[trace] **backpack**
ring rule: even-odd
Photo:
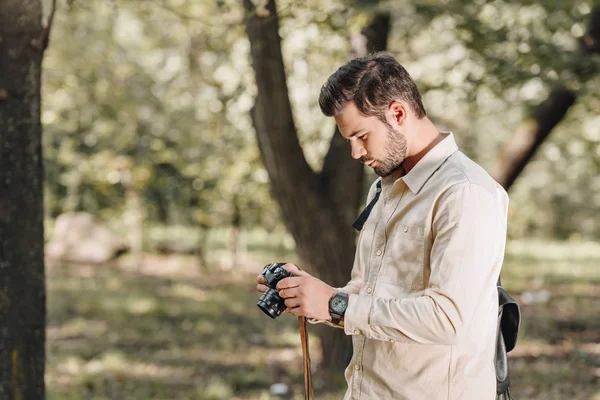
[[[519,307],[515,300],[509,295],[501,285],[500,278],[497,285],[499,302],[498,315],[498,322],[495,359],[495,366],[497,386],[497,400],[512,400],[510,389],[510,384],[508,362],[508,353],[514,348],[516,344],[521,317]]]

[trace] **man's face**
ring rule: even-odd
[[[361,114],[353,101],[345,105],[339,115],[334,117],[342,135],[351,143],[352,157],[359,160],[373,169],[376,174],[382,177],[386,177],[399,168],[406,157],[407,151],[407,141],[405,136],[391,125],[383,122],[375,116],[366,117]]]

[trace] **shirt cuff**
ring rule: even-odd
[[[335,324],[328,320],[320,320],[311,318],[307,318],[307,321],[311,324],[322,324],[327,325],[332,327],[337,328],[343,329],[343,325],[339,325]]]
[[[370,328],[369,323],[369,318],[373,300],[372,296],[359,295],[355,294],[349,294],[349,303],[344,316],[344,330],[347,335],[352,335],[361,334],[369,338],[369,332]]]

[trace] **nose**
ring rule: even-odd
[[[355,159],[360,159],[361,157],[366,155],[366,150],[359,141],[351,141],[351,149],[352,157]]]

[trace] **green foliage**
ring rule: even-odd
[[[248,55],[249,45],[243,29],[243,7],[236,1],[201,2],[188,0],[86,2],[74,0],[57,13],[51,43],[44,60],[43,115],[46,170],[46,208],[49,218],[68,210],[84,209],[113,220],[122,218],[130,207],[130,192],[143,197],[143,215],[150,223],[199,225],[206,228],[229,226],[239,208],[242,223],[248,227],[260,225],[270,230],[282,228],[278,207],[271,197],[267,173],[262,166],[249,115],[256,89]],[[280,0],[277,4],[288,85],[298,133],[307,161],[319,171],[334,128],[334,120],[322,117],[317,103],[320,86],[349,57],[349,36],[361,28],[375,8],[389,9],[394,21],[388,48],[407,68],[421,88],[429,115],[440,127],[455,131],[459,146],[490,171],[501,147],[554,87],[565,86],[577,92],[577,102],[513,187],[509,229],[512,237],[534,236],[599,238],[600,222],[595,216],[600,205],[600,137],[599,56],[584,56],[578,49],[593,5],[591,1],[510,2],[506,1],[335,1],[329,2]]]
[[[511,206],[509,220],[509,232],[512,237],[537,236],[580,239],[599,237],[600,225],[596,215],[600,206],[599,166],[600,150],[600,96],[600,56],[582,54],[578,44],[586,32],[592,8],[597,5],[590,1],[549,1],[542,3],[524,0],[516,1],[421,1],[412,6],[390,3],[397,20],[389,48],[407,67],[424,93],[424,102],[430,117],[440,126],[455,131],[460,148],[491,172],[501,150],[520,124],[530,118],[535,109],[554,88],[566,87],[578,94],[577,102],[553,132],[511,189]]]
[[[150,221],[208,226],[229,225],[235,199],[243,210],[248,224],[276,225],[278,212],[270,197],[266,175],[262,172],[247,113],[250,106],[250,95],[242,93],[242,78],[249,67],[244,57],[243,31],[239,25],[216,24],[204,25],[187,22],[166,9],[150,2],[115,3],[115,8],[104,2],[74,2],[70,11],[59,15],[53,35],[56,39],[45,60],[44,102],[45,148],[47,179],[47,208],[51,216],[71,209],[84,209],[111,217],[119,217],[127,206],[125,196],[130,191],[140,192],[145,200],[144,206]],[[205,15],[218,15],[218,5],[198,6],[189,1],[189,7],[179,3],[187,11]],[[207,17],[206,22],[217,22],[216,17]]]

